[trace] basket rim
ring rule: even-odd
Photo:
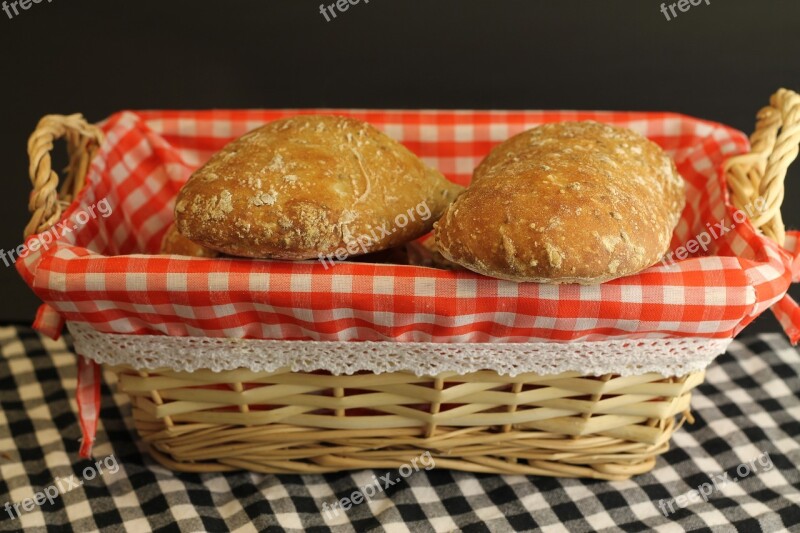
[[[87,324],[68,322],[67,326],[72,336],[76,351],[97,363],[113,366],[126,365],[141,371],[164,370],[178,372],[209,370],[217,373],[241,370],[265,373],[286,371],[310,373],[324,371],[337,375],[352,375],[366,372],[378,375],[399,372],[420,376],[459,375],[488,371],[511,378],[527,374],[543,376],[565,374],[638,376],[655,373],[667,377],[675,377],[704,370],[718,356],[725,352],[732,338],[635,338],[585,342],[451,343],[377,341],[321,341],[250,339],[218,337],[178,337],[162,335],[131,335],[99,332]]]

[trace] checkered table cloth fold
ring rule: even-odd
[[[135,437],[127,399],[103,386],[102,412],[94,461],[113,458],[119,466],[117,473],[106,472],[71,488],[94,463],[78,459],[80,429],[74,413],[76,366],[68,338],[55,341],[39,336],[27,327],[0,327],[0,531],[150,531],[372,531],[524,531],[539,528],[544,531],[665,531],[706,529],[712,531],[780,531],[800,529],[800,354],[780,335],[772,334],[735,341],[727,354],[717,359],[691,401],[696,422],[675,433],[670,451],[660,457],[654,471],[621,483],[517,476],[476,475],[434,468],[413,473],[360,505],[336,516],[323,510],[379,477],[399,478],[398,471],[360,471],[326,475],[174,474],[151,461]],[[58,497],[12,519],[3,506],[20,502],[59,482],[71,489]],[[699,487],[709,493],[707,502],[689,492]],[[749,464],[745,477],[742,464]]]

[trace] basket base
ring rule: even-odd
[[[384,459],[366,460],[356,454],[349,456],[317,456],[313,462],[280,461],[267,457],[220,458],[214,461],[198,461],[160,451],[163,446],[148,444],[148,452],[155,461],[172,471],[194,473],[249,471],[267,474],[318,474],[339,472],[345,470],[376,469],[396,469],[413,463],[418,457],[427,452],[431,453],[430,463],[436,467],[475,473],[530,475],[566,478],[580,478],[610,480],[623,480],[652,470],[656,463],[656,456],[668,450],[667,443],[655,450],[644,450],[638,454],[631,453],[617,459],[621,462],[609,462],[609,457],[584,455],[571,457],[566,461],[568,454],[543,449],[539,452],[529,449],[526,453],[527,459],[493,455],[463,457],[434,453],[425,448],[394,450]],[[533,459],[534,455],[542,458]]]

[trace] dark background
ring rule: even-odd
[[[0,184],[0,247],[7,250],[21,243],[30,186],[27,176],[26,139],[42,114],[81,112],[93,122],[122,109],[305,107],[479,108],[669,110],[723,122],[750,133],[756,112],[780,85],[800,91],[800,3],[796,0],[710,0],[667,22],[659,7],[661,2],[646,0],[479,1],[475,0],[364,0],[328,23],[319,12],[319,0],[137,1],[44,0],[11,20],[0,10],[0,108],[0,160],[6,175]],[[14,270],[0,263],[0,321],[30,321],[39,303]],[[800,227],[800,161],[787,178],[786,216],[789,227]],[[747,330],[776,330],[777,324],[768,312]]]

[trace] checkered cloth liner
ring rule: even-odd
[[[590,119],[629,127],[659,143],[674,158],[688,185],[688,205],[672,239],[673,250],[718,224],[731,229],[711,242],[711,248],[673,265],[658,264],[637,275],[594,286],[522,284],[486,278],[480,275],[406,266],[340,263],[331,269],[315,261],[291,262],[155,256],[161,238],[173,218],[174,197],[191,172],[230,140],[267,121],[314,110],[283,111],[121,112],[102,124],[107,137],[88,173],[88,184],[65,214],[58,238],[17,262],[18,271],[48,307],[42,310],[34,326],[46,333],[56,335],[65,319],[89,324],[100,332],[343,341],[381,340],[447,342],[597,341],[611,338],[674,337],[730,338],[771,305],[795,341],[800,337],[800,310],[785,294],[792,278],[793,255],[757,234],[749,223],[736,223],[719,169],[725,158],[748,150],[744,134],[715,123],[669,113],[489,111],[335,111],[371,122],[457,182],[466,184],[474,167],[491,147],[518,132],[544,122]],[[95,204],[106,200],[114,212],[103,217]],[[795,277],[800,276],[800,263],[795,262]]]
[[[673,436],[672,449],[658,459],[655,470],[627,481],[611,482],[462,473],[438,468],[417,471],[345,513],[324,513],[334,502],[373,481],[373,476],[398,479],[400,471],[379,469],[323,475],[264,475],[248,473],[190,475],[173,473],[154,463],[137,444],[127,398],[104,385],[96,461],[78,459],[80,428],[69,402],[75,392],[76,364],[67,338],[54,342],[27,329],[0,326],[0,531],[142,531],[316,531],[320,532],[407,531],[568,531],[798,531],[800,522],[800,354],[779,334],[736,340],[708,371],[707,380],[692,396],[695,425],[687,425]],[[17,518],[11,519],[3,505],[19,503],[61,479],[81,480],[85,468],[112,455],[121,467],[116,474],[110,471]],[[738,476],[737,468],[767,453],[773,468],[754,463],[758,470],[709,494],[707,503],[698,498],[669,514],[667,502],[727,473],[729,481]],[[668,516],[658,506],[662,499]]]
[[[100,397],[100,385],[101,375],[100,366],[86,357],[78,356],[78,379],[76,391],[76,397],[81,428],[83,437],[80,452],[81,457],[90,458],[95,440],[101,402]]]

